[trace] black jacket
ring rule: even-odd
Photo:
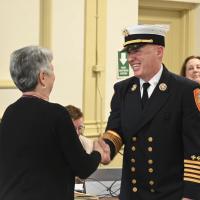
[[[22,97],[17,101],[6,109],[1,122],[0,131],[0,200],[74,200],[74,177],[77,176],[85,178],[95,171],[100,161],[101,157],[99,153],[95,151],[89,156],[84,150],[80,142],[73,124],[69,115],[65,108],[57,104],[47,102],[43,100],[33,97]]]
[[[200,106],[200,86],[196,83],[171,73],[164,67],[162,75],[160,80],[143,110],[141,108],[141,99],[139,79],[135,77],[116,83],[114,87],[115,91],[111,103],[111,111],[108,122],[105,135],[105,139],[110,146],[113,157],[117,148],[118,150],[120,145],[124,143],[124,150],[123,165],[120,200],[179,200],[183,197],[187,197],[196,200],[200,200],[200,111],[197,106]],[[195,91],[197,96],[194,97]]]

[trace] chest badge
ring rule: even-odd
[[[131,88],[131,91],[135,91],[137,88],[137,84],[133,84]]]
[[[166,91],[167,89],[167,85],[164,83],[162,83],[159,85],[159,89],[162,91]]]

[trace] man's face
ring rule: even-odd
[[[128,52],[128,61],[133,70],[135,76],[142,79],[146,81],[148,81],[159,71],[162,61],[163,51],[163,47],[161,46],[148,44],[138,49]]]

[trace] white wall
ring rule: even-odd
[[[137,24],[138,20],[138,0],[126,0],[125,2],[120,0],[110,0],[108,1],[107,10],[107,47],[106,52],[107,50],[106,59],[106,91],[105,108],[106,120],[108,116],[110,111],[110,101],[112,97],[113,93],[113,84],[117,81],[117,77],[118,55],[118,51],[123,48],[124,38],[122,34],[122,31],[125,27]]]
[[[82,107],[83,77],[84,31],[84,0],[69,1],[63,0],[52,0],[52,22],[51,26],[52,30],[51,48],[54,55],[53,63],[55,67],[56,80],[55,83],[54,88],[50,97],[50,101],[59,103],[63,105],[72,104],[76,105],[81,108]],[[0,80],[11,80],[9,73],[9,56],[12,51],[23,46],[33,44],[39,44],[40,7],[39,0],[0,0],[0,20],[1,24],[0,51]],[[7,106],[21,96],[21,93],[16,89],[0,89],[0,119]]]
[[[84,0],[66,1],[68,0],[53,0],[52,3],[52,48],[54,55],[54,59],[53,63],[55,68],[56,79],[53,91],[50,100],[54,102],[57,102],[63,105],[72,104],[82,108],[83,78],[83,66],[84,44]]]
[[[73,1],[67,0],[52,0],[52,41],[51,41],[54,58],[53,63],[55,66],[56,79],[53,91],[49,100],[65,105],[72,104],[82,107],[83,79],[84,40],[84,17],[85,7],[84,9],[85,0],[77,0]],[[9,54],[15,49],[28,44],[39,44],[39,0],[0,0],[0,21],[1,25],[0,48],[0,81],[10,79],[9,71],[8,67],[9,63]],[[106,60],[106,85],[105,108],[106,119],[109,114],[110,108],[110,101],[113,94],[113,84],[117,81],[117,51],[122,48],[123,42],[123,38],[122,31],[124,27],[137,24],[138,16],[138,0],[126,0],[125,2],[120,0],[107,0],[107,37]],[[22,94],[16,89],[0,89],[0,119],[7,106],[18,98]],[[200,42],[200,38],[198,36],[197,39],[195,50],[200,56],[200,50],[199,46]],[[200,29],[197,21],[196,20],[197,36],[200,34]],[[198,10],[197,20],[200,18],[200,7]]]
[[[16,49],[24,46],[30,44],[38,44],[39,40],[39,0],[0,0],[0,22],[1,26],[0,45],[0,81],[5,80],[11,80],[9,72],[9,57],[11,52]],[[0,89],[0,119],[6,107],[18,98],[22,94],[16,89]]]

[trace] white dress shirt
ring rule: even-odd
[[[150,85],[147,90],[149,99],[152,94],[159,81],[160,80],[163,69],[163,65],[161,65],[161,67],[159,71],[152,77],[153,78],[148,81],[148,82]],[[140,86],[141,98],[143,94],[143,83],[147,82],[141,79],[140,80]]]

